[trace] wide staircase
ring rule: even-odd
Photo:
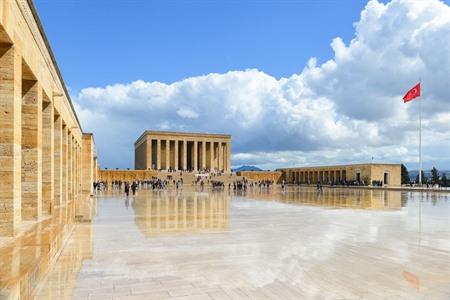
[[[160,171],[156,177],[162,180],[169,179],[171,182],[180,180],[182,178],[184,184],[194,184],[197,179],[196,173],[192,172],[182,172],[180,176],[180,172],[168,172]],[[222,182],[226,185],[231,184],[236,181],[244,180],[242,176],[237,176],[236,173],[230,173],[218,175],[213,175],[210,177],[209,173],[200,175],[204,177],[205,184],[208,180],[211,181],[217,181]]]

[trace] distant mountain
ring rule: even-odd
[[[412,170],[408,172],[408,174],[411,180],[414,180],[417,176],[419,172],[418,170]],[[447,178],[449,178],[450,176],[450,170],[438,170],[439,176],[442,176],[443,173],[445,173]],[[431,178],[431,170],[423,170],[425,175],[427,178]]]
[[[250,166],[244,165],[240,167],[232,170],[232,171],[236,172],[245,171],[261,171],[263,170],[255,166]]]

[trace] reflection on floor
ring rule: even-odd
[[[98,196],[98,213],[92,224],[77,224],[71,237],[60,258],[41,282],[37,299],[447,299],[450,295],[450,271],[447,267],[450,260],[449,228],[450,196],[443,194],[410,193],[335,189],[326,189],[319,195],[314,188],[297,187],[261,189],[257,188],[245,192],[200,190],[186,187],[182,190],[152,191],[141,190],[136,197],[125,198],[119,193]]]
[[[345,208],[364,209],[381,210],[400,209],[402,205],[400,192],[396,192],[372,190],[362,190],[335,188],[327,188],[320,192],[313,188],[298,188],[288,189],[280,193],[275,193],[271,190],[256,188],[258,189],[251,189],[245,192],[245,196],[257,200],[262,199],[279,201],[284,203],[309,205],[332,208]]]
[[[74,207],[73,202],[65,206],[57,208],[52,211],[52,215],[43,220],[33,227],[29,229],[22,235],[10,242],[0,248],[0,299],[28,299],[32,297],[38,284],[45,276],[49,267],[58,256],[66,240],[72,231],[74,226]]]
[[[163,234],[174,234],[198,232],[202,231],[206,232],[215,231],[219,232],[228,230],[229,222],[229,210],[230,196],[223,193],[196,193],[185,195],[180,192],[175,193],[157,192],[151,194],[146,198],[141,201],[133,201],[132,207],[135,213],[135,222],[138,228],[143,232],[145,236],[154,236]]]

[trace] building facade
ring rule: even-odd
[[[197,171],[204,170],[230,172],[231,168],[231,135],[198,133],[155,131],[146,131],[135,141],[135,169],[140,170],[186,170]]]
[[[83,132],[50,46],[32,1],[20,0],[0,0],[0,236],[14,237],[19,231],[23,222],[36,224],[46,217],[55,214],[60,210],[67,215],[68,222],[74,219],[74,202],[82,198]]]
[[[300,184],[314,184],[320,181],[324,184],[334,183],[333,184],[352,181],[364,182],[367,186],[377,182],[384,184],[382,185],[401,186],[401,164],[386,164],[370,163],[368,164],[336,165],[332,166],[302,167],[286,168],[279,169],[279,171],[283,172],[283,177],[287,183]]]
[[[106,169],[102,170],[99,170],[98,175],[98,180],[110,184],[114,181],[118,181],[127,182],[137,181],[148,180],[158,175],[158,172],[154,170],[111,170]]]

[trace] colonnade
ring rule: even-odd
[[[184,140],[180,141],[176,140],[166,140],[156,139],[151,142],[156,145],[156,153],[147,156],[149,160],[149,164],[152,169],[162,170],[160,169],[191,170],[195,171],[200,170],[222,170],[229,171],[229,154],[230,148],[229,143],[224,142],[206,141],[207,140],[200,141],[192,140],[194,141]]]
[[[0,236],[13,236],[18,232],[23,221],[40,221],[44,215],[50,215],[53,209],[75,201],[81,192],[82,144],[82,131],[58,69],[32,3],[24,2],[20,6],[14,1],[7,1],[0,13],[0,87]]]
[[[1,139],[0,144],[1,168],[0,193],[1,214],[0,219],[0,235],[12,236],[18,229],[22,220],[38,220],[42,215],[50,214],[53,207],[63,205],[77,197],[81,190],[81,143],[79,131],[79,127],[71,127],[55,106],[54,95],[48,94],[23,60],[16,48],[12,45],[2,44],[0,48],[0,73],[1,81],[0,86],[1,124],[0,133]]]
[[[345,168],[338,170],[306,170],[302,171],[292,170],[287,171],[287,175],[286,178],[288,183],[301,184],[311,184],[319,182],[326,183],[332,182],[333,183],[341,182],[342,180],[346,180],[347,176]]]

